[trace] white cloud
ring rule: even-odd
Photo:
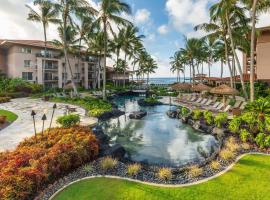
[[[166,5],[166,11],[168,12],[170,24],[178,31],[184,34],[185,34],[196,37],[201,36],[202,33],[195,33],[195,31],[190,31],[194,28],[193,27],[199,24],[210,21],[209,20],[208,8],[207,6],[209,2],[208,0],[167,0]]]
[[[143,24],[149,21],[151,15],[150,11],[149,11],[146,9],[141,9],[137,10],[137,11],[135,15],[135,23],[139,24]]]
[[[163,25],[158,28],[158,32],[162,35],[166,35],[169,31],[169,29],[167,25]]]
[[[257,27],[261,27],[270,26],[270,13],[268,12],[269,13],[264,13],[260,15],[259,20],[257,26]]]

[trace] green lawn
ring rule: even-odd
[[[126,181],[104,178],[99,178],[82,181],[72,185],[60,193],[54,200],[92,200],[96,199],[101,200],[116,200],[120,199],[127,200],[171,200],[232,200],[270,200],[270,156],[256,155],[247,155],[238,162],[231,171],[217,178],[202,184],[181,188],[165,188],[149,186],[141,184]]]
[[[11,122],[15,121],[18,117],[17,115],[9,111],[3,110],[0,109],[0,116],[7,116],[8,121]]]

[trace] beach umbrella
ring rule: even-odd
[[[187,90],[191,89],[191,85],[187,83],[179,83],[172,85],[171,88],[173,90],[179,91],[183,90]]]
[[[239,94],[239,91],[235,89],[228,86],[228,85],[222,84],[224,85],[221,85],[210,90],[210,93],[214,94],[218,94],[223,95],[223,101],[225,104],[225,95],[235,95]]]
[[[212,88],[204,84],[200,83],[199,84],[194,86],[193,88],[192,86],[192,91],[198,92],[202,92],[205,91],[209,92]]]

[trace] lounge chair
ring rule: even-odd
[[[213,102],[213,100],[209,99],[205,104],[205,106],[210,106]]]
[[[200,97],[197,101],[193,102],[195,103],[199,103],[204,99]]]
[[[239,109],[242,110],[244,110],[247,104],[247,102],[243,102]]]
[[[234,103],[236,104],[232,107],[235,108],[240,108],[240,104],[241,105],[243,101],[238,100]]]
[[[231,105],[227,105],[226,108],[221,112],[229,112],[232,107]]]
[[[222,103],[220,104],[215,108],[211,109],[211,111],[218,112],[216,111],[221,111],[221,110],[225,105],[226,104]]]

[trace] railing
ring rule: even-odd
[[[45,53],[38,53],[37,52],[36,57],[49,58],[53,59],[57,59],[62,58],[60,57],[62,56],[48,53],[45,55]]]

